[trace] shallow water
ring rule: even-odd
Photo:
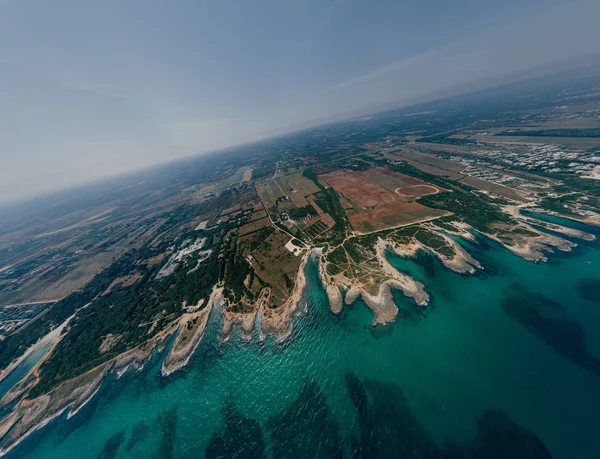
[[[48,351],[51,345],[47,344],[48,345],[40,346],[36,349],[26,358],[9,374],[0,382],[0,399],[26,375],[41,359]]]
[[[544,447],[556,458],[596,458],[600,398],[600,305],[581,296],[581,281],[600,277],[600,243],[583,243],[572,252],[551,254],[549,263],[537,264],[522,260],[492,242],[483,240],[478,244],[462,241],[486,268],[476,276],[461,276],[445,269],[436,259],[423,253],[414,261],[390,255],[391,263],[425,283],[433,304],[424,312],[399,293],[393,294],[401,311],[400,319],[388,327],[372,328],[372,314],[359,300],[338,318],[330,313],[314,259],[308,266],[307,314],[297,319],[294,333],[283,346],[274,342],[241,344],[234,335],[226,345],[218,342],[221,317],[213,312],[204,340],[187,368],[167,378],[160,378],[160,354],[140,373],[130,372],[118,380],[111,376],[96,397],[71,419],[59,418],[12,450],[8,457],[54,458],[71,457],[278,457],[462,457],[520,457],[518,451],[534,452],[531,457],[543,457]]]

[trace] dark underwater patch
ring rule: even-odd
[[[176,435],[178,419],[177,412],[177,405],[174,406],[160,414],[156,419],[156,423],[161,430],[161,438],[157,453],[161,459],[173,457],[174,445]]]
[[[511,290],[506,293],[501,303],[503,310],[512,318],[566,359],[600,377],[600,361],[588,352],[586,348],[584,331],[578,323],[567,316],[560,304],[538,293],[531,292],[519,283],[511,284]]]
[[[130,439],[124,451],[129,451],[135,447],[139,443],[143,441],[147,436],[149,432],[149,425],[144,421],[140,421],[133,426],[131,434]]]
[[[115,458],[117,454],[119,449],[125,438],[125,429],[123,429],[117,433],[113,435],[106,441],[105,445],[100,453],[97,457],[97,459],[110,459]]]
[[[502,412],[494,410],[488,411],[480,418],[478,436],[471,444],[439,446],[431,439],[411,409],[398,384],[371,380],[362,381],[350,371],[346,375],[346,381],[352,401],[358,413],[358,433],[351,438],[351,450],[353,458],[412,458],[417,457],[421,459],[460,459],[464,458],[477,459],[549,459],[551,455],[541,441],[532,433],[516,424]]]
[[[395,384],[369,380],[363,384],[355,374],[348,372],[346,376],[346,381],[352,402],[356,409],[358,416],[358,434],[352,436],[350,440],[352,457],[356,459],[377,457],[382,458],[413,457],[428,458],[441,457],[441,450],[430,440],[409,406],[399,386]]]
[[[224,426],[217,432],[213,436],[210,440],[205,453],[205,458],[210,459],[257,459],[266,458],[265,444],[260,424],[254,419],[242,416],[233,403],[225,405],[223,410]]]
[[[427,277],[431,278],[435,277],[436,271],[434,255],[428,251],[418,250],[415,256],[412,260],[414,263],[423,268],[424,273]]]
[[[267,427],[271,435],[273,457],[282,458],[309,457],[314,458],[343,458],[343,450],[338,421],[331,413],[326,398],[314,380],[307,379],[303,384],[297,398],[285,410],[267,420]]]
[[[592,302],[596,303],[600,303],[600,279],[596,278],[588,278],[579,281],[576,286],[577,291],[579,296],[583,299]]]
[[[233,344],[229,342],[224,345],[219,338],[221,328],[218,328],[218,334],[213,329],[209,330],[208,326],[217,327],[209,321],[206,331],[201,343],[192,356],[189,363],[181,370],[188,371],[195,369],[191,374],[200,386],[204,384],[205,374],[207,370],[222,358],[225,351],[226,346]],[[179,371],[174,373],[176,375]],[[211,334],[208,333],[210,330]]]
[[[550,453],[542,442],[531,432],[514,423],[506,414],[497,410],[489,410],[480,418],[479,423],[478,437],[471,447],[449,447],[447,457],[455,459],[461,458],[502,459],[508,458],[515,459],[542,459],[551,458]]]

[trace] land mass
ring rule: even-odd
[[[385,326],[402,316],[391,292],[398,290],[419,308],[427,308],[431,301],[427,285],[398,270],[390,260],[392,255],[410,259],[425,254],[436,258],[444,267],[467,277],[484,268],[466,247],[491,240],[530,262],[544,262],[553,251],[571,251],[581,242],[596,239],[585,225],[600,225],[600,184],[594,172],[600,163],[597,136],[585,137],[590,131],[589,103],[568,113],[551,111],[558,101],[549,95],[542,110],[538,93],[525,109],[521,94],[510,111],[464,108],[460,114],[444,108],[406,113],[396,112],[269,141],[169,169],[138,184],[106,193],[96,206],[78,202],[44,211],[45,224],[29,224],[41,220],[39,207],[30,217],[15,218],[0,234],[0,381],[10,374],[34,352],[47,345],[48,351],[0,401],[7,414],[0,421],[0,452],[6,452],[32,432],[65,413],[73,416],[99,389],[107,374],[142,368],[157,349],[165,351],[161,374],[166,378],[187,365],[202,342],[210,322],[222,322],[220,340],[226,343],[238,328],[243,341],[274,339],[281,343],[293,333],[295,318],[305,313],[306,266],[312,260],[318,264],[319,276],[334,315],[360,299],[373,313],[373,326]]]

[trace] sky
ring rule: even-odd
[[[600,2],[594,0],[127,0],[0,0],[0,204],[101,178],[370,111],[394,103],[402,103],[504,77],[565,59],[600,53]]]

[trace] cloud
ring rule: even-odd
[[[535,18],[522,18],[510,24],[487,30],[482,34],[434,48],[413,56],[372,69],[367,72],[339,82],[321,91],[318,95],[339,114],[390,102],[396,99],[413,98],[425,95],[433,91],[449,90],[461,84],[466,92],[469,84],[492,78],[507,77],[516,73],[562,60],[598,52],[597,45],[600,40],[600,30],[597,26],[597,19],[600,15],[600,2],[581,1],[545,11]]]

